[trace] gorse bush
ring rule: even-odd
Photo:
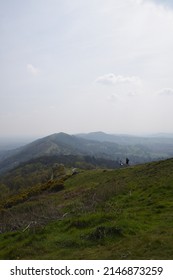
[[[11,196],[10,196],[3,201],[1,201],[1,208],[9,208],[14,206],[20,203],[24,202],[30,198],[34,196],[37,196],[41,194],[45,191],[53,192],[57,191],[56,192],[64,189],[64,183],[63,179],[59,179],[61,180],[52,181],[48,181],[48,182],[44,184],[40,184],[36,186],[32,187],[22,191],[15,195]]]

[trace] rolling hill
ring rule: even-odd
[[[76,135],[82,138],[89,140],[93,140],[103,142],[110,142],[115,143],[126,146],[136,146],[140,147],[144,149],[144,147],[151,153],[155,153],[157,154],[159,152],[163,154],[172,155],[173,139],[173,135],[171,134],[166,134],[162,133],[151,136],[137,136],[122,134],[123,135],[109,134],[102,132],[90,132],[92,133],[80,134]]]
[[[137,164],[170,157],[173,156],[173,138],[146,138],[130,136],[111,135],[100,132],[97,133],[92,133],[85,135],[69,135],[65,133],[56,133],[40,139],[15,150],[12,150],[2,154],[0,160],[0,174],[19,165],[20,163],[25,162],[34,158],[38,158],[44,156],[70,155],[93,156],[97,158],[102,158],[116,161],[123,160],[129,156],[131,164]]]
[[[0,239],[0,259],[172,259],[173,257],[173,229],[172,225],[173,217],[173,159],[168,160],[127,167],[120,169],[103,169],[81,170],[77,175],[67,174],[63,177],[35,185],[30,188],[21,189],[14,194],[8,195],[1,200],[0,205],[0,228],[1,232]]]

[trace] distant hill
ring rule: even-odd
[[[103,142],[108,142],[117,143],[123,145],[148,145],[148,147],[151,143],[156,144],[169,145],[167,144],[173,145],[173,134],[168,134],[162,133],[146,136],[137,136],[125,134],[109,134],[99,131],[101,132],[96,132],[77,134],[76,136],[83,138],[83,139],[92,140]]]
[[[108,142],[115,143],[122,146],[128,147],[131,151],[130,153],[133,158],[133,154],[132,150],[133,150],[135,155],[138,155],[141,159],[143,156],[143,162],[144,162],[148,155],[148,162],[150,157],[151,160],[162,158],[168,158],[173,156],[173,134],[169,134],[163,133],[147,136],[146,137],[129,135],[124,134],[120,135],[113,134],[109,134],[102,132],[90,132],[92,133],[80,134],[76,135],[82,138],[89,140],[93,140],[103,142]],[[139,162],[141,162],[140,159]]]
[[[125,145],[134,144],[133,140],[134,142],[135,140],[135,144],[139,144],[141,139],[140,137],[131,136],[127,135],[120,135],[108,134],[100,131],[98,132],[93,132],[89,133],[77,134],[77,136],[88,140],[93,140],[103,142],[121,143],[121,145]]]
[[[20,148],[1,154],[0,161],[0,173],[2,173],[13,168],[26,161],[43,156],[64,155],[72,155],[93,156],[97,158],[102,158],[117,161],[121,160],[125,161],[126,156],[130,158],[130,164],[136,164],[166,158],[173,156],[173,139],[163,138],[148,138],[123,135],[111,135],[101,132],[87,134],[71,135],[62,132],[60,133],[56,133],[37,140]]]
[[[94,156],[113,159],[112,154],[118,152],[119,148],[117,144],[112,144],[106,145],[98,143],[94,141],[81,138],[63,133],[57,133],[37,140],[14,151],[11,151],[12,155],[8,152],[8,155],[0,161],[0,173],[9,169],[13,168],[22,162],[25,162],[31,159],[36,158],[43,156],[62,155],[85,155]]]

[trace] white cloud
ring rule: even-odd
[[[140,85],[141,83],[141,79],[139,77],[135,76],[128,76],[130,77],[126,76],[118,75],[116,76],[115,74],[111,73],[107,74],[106,74],[97,78],[96,81],[98,83],[109,85],[122,84],[126,83],[125,84],[129,83],[127,84]]]
[[[169,8],[173,7],[173,3],[172,0],[140,0],[138,1],[145,2],[152,2],[156,4],[157,5],[161,5],[167,7],[171,7]]]
[[[40,72],[40,70],[31,64],[27,64],[27,68],[28,72],[32,74],[33,76],[37,76]]]
[[[171,88],[165,88],[159,91],[159,95],[164,96],[173,96],[173,89]]]

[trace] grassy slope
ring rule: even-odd
[[[95,170],[87,171],[71,177],[65,183],[65,189],[57,193],[46,193],[34,198],[31,200],[6,210],[5,215],[11,217],[15,224],[19,225],[17,231],[0,234],[0,259],[173,259],[173,160],[167,160],[148,164],[111,171],[99,170]],[[26,228],[31,223],[27,230]]]

